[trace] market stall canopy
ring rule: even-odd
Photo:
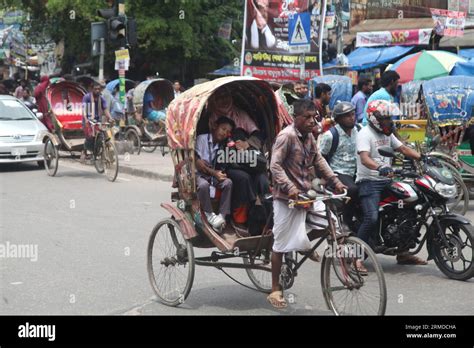
[[[464,31],[464,35],[461,37],[451,37],[445,36],[441,38],[439,46],[442,47],[470,47],[474,46],[474,29],[468,29]]]
[[[458,62],[453,69],[450,74],[452,76],[470,76],[474,77],[474,59],[472,59],[466,62]]]
[[[430,80],[437,77],[448,76],[451,71],[457,62],[465,62],[466,60],[451,52],[435,50],[436,51],[423,51],[406,56],[391,66],[389,70],[395,70],[400,76],[400,83],[404,83],[415,80]]]
[[[434,28],[434,22],[432,18],[405,18],[403,19],[370,19],[363,21],[356,25],[350,28],[349,34],[344,34],[344,44],[351,44],[354,39],[355,39],[358,32],[363,32],[386,31],[406,29],[415,29]]]
[[[347,56],[349,63],[348,69],[353,70],[363,70],[375,67],[395,60],[413,50],[414,46],[393,46],[389,47],[361,47],[356,49]],[[326,64],[322,68],[330,68],[336,66],[336,61],[334,60]]]
[[[471,49],[463,49],[459,50],[459,56],[464,57],[462,58],[470,59],[474,58],[474,48],[469,48]],[[473,44],[474,46],[474,41]]]

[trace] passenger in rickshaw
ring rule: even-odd
[[[244,150],[238,150],[234,144],[234,141],[248,143],[249,135],[241,128],[236,128],[232,134],[231,139],[227,144],[228,150],[223,152],[231,158],[237,159],[224,164],[227,176],[231,179],[233,184],[232,197],[232,225],[237,234],[241,237],[247,237],[251,234],[252,235],[260,234],[266,221],[266,213],[263,207],[263,196],[271,191],[267,174],[267,161],[264,154],[250,145]]]
[[[318,175],[332,184],[336,192],[342,192],[347,188],[336,176],[318,150],[316,142],[312,134],[317,113],[315,106],[311,100],[298,100],[293,104],[294,110],[294,122],[279,133],[273,148],[270,168],[273,178],[273,197],[274,219],[273,234],[274,240],[271,264],[272,268],[272,293],[266,298],[274,307],[279,309],[287,306],[279,281],[281,270],[283,253],[298,251],[306,253],[312,248],[306,232],[306,219],[307,211],[303,209],[289,209],[288,204],[288,199],[298,199],[299,194],[307,192],[312,186],[312,180]],[[310,259],[314,261],[318,260],[317,254],[310,254]]]
[[[210,133],[202,134],[197,137],[195,150],[197,157],[196,163],[197,173],[196,179],[197,193],[201,206],[205,213],[207,220],[214,230],[220,232],[225,224],[226,218],[230,213],[231,203],[232,182],[223,171],[219,170],[217,160],[218,150],[223,147],[224,142],[235,127],[235,123],[227,117],[220,117],[215,123]],[[212,211],[211,198],[215,198],[217,188],[221,189],[221,194],[219,202],[219,214],[217,215]]]
[[[164,107],[164,103],[163,98],[159,95],[155,95],[150,91],[146,91],[144,98],[144,113],[146,118],[150,121],[157,123],[165,121],[166,117],[166,108]]]
[[[233,183],[232,198],[232,222],[234,229],[241,237],[249,236],[249,216],[256,217],[256,211],[261,211],[261,204],[256,205],[257,201],[257,197],[262,197],[269,192],[269,184],[266,172],[267,168],[266,159],[263,152],[261,134],[254,120],[244,111],[238,108],[234,103],[229,90],[225,86],[215,92],[214,96],[210,99],[208,108],[211,112],[210,117],[210,129],[221,114],[235,122],[236,126],[232,138],[235,142],[235,150],[240,151],[242,153],[246,152],[254,161],[255,166],[251,166],[247,163],[240,164],[230,163],[226,163],[226,173]],[[252,229],[250,232],[255,233]]]

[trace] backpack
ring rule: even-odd
[[[332,135],[332,141],[330,150],[329,150],[328,154],[322,156],[326,159],[326,160],[328,164],[329,164],[337,149],[339,144],[339,133],[335,127],[334,126],[329,129]],[[356,123],[355,128],[356,126],[358,133],[362,128],[360,124]]]

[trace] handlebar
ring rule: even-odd
[[[330,200],[335,199],[345,199],[347,196],[347,192],[346,188],[342,194],[335,194],[332,192],[324,188],[324,195],[322,195],[314,197],[309,197],[308,195],[304,194],[300,194],[299,197],[302,200],[289,200],[288,203],[289,208],[294,208],[294,206],[299,205],[306,205],[314,203],[314,202]]]

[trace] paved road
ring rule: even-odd
[[[61,162],[58,177],[52,178],[34,165],[0,166],[0,244],[38,244],[38,258],[36,262],[26,259],[7,258],[0,259],[0,314],[100,314],[157,315],[168,314],[191,315],[268,315],[279,313],[305,315],[330,315],[322,299],[319,264],[306,263],[296,281],[295,285],[289,292],[295,300],[288,310],[278,312],[270,307],[263,294],[242,287],[234,283],[218,270],[198,267],[192,291],[185,303],[180,308],[169,308],[156,302],[147,278],[145,257],[148,237],[154,225],[166,215],[159,204],[168,200],[170,193],[169,183],[121,175],[116,183],[110,183],[90,167]],[[474,314],[474,278],[465,283],[447,279],[432,262],[427,266],[402,266],[396,265],[393,257],[380,256],[386,276],[388,292],[387,314],[395,315],[436,314],[451,315]],[[244,271],[234,270],[230,273],[249,285],[248,279]],[[209,250],[196,250],[196,255],[205,255]],[[474,220],[474,211],[470,210],[467,216]]]

